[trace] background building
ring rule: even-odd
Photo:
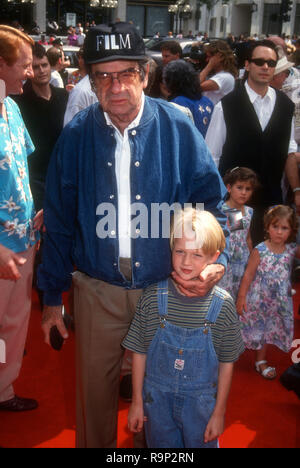
[[[230,33],[236,36],[241,34],[248,35],[275,34],[300,35],[300,0],[165,0],[25,0],[0,0],[0,23],[11,23],[17,20],[29,33],[35,23],[39,25],[41,32],[45,32],[51,22],[55,21],[65,31],[67,26],[80,22],[83,25],[94,20],[96,24],[109,22],[117,19],[131,21],[137,26],[143,36],[149,37],[159,31],[162,37],[171,29],[175,34],[182,31],[185,36],[191,31],[194,35],[198,32],[207,32],[210,37],[224,38]]]

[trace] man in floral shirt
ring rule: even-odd
[[[33,42],[29,37],[17,30],[9,27],[0,25],[0,182],[0,341],[4,350],[0,358],[0,411],[18,411],[31,410],[37,408],[37,401],[18,397],[14,394],[13,383],[18,376],[21,367],[31,308],[31,288],[34,256],[37,239],[36,232],[42,225],[42,212],[35,216],[32,196],[30,191],[27,160],[28,155],[33,152],[34,148],[21,116],[18,106],[7,95],[22,93],[22,85],[24,81],[32,76],[32,48]]]

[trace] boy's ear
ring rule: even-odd
[[[212,259],[210,263],[212,264],[216,263],[216,262],[220,255],[220,251],[218,249],[217,251],[212,257]]]

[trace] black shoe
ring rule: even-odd
[[[298,283],[300,280],[300,265],[299,265],[295,267],[294,268],[292,272],[292,282],[294,283]]]
[[[126,402],[131,402],[132,400],[132,376],[133,375],[129,374],[123,377],[120,384],[120,388],[119,393],[121,398]]]
[[[23,398],[16,396],[14,398],[0,403],[0,411],[9,411],[13,412],[30,411],[35,409],[39,406],[36,400]]]
[[[300,362],[299,364],[295,364],[291,366],[284,372],[280,378],[280,381],[283,386],[289,391],[294,391],[295,393],[298,397],[300,400]]]

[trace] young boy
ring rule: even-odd
[[[207,296],[200,298],[190,298],[183,295],[172,280],[168,279],[146,289],[138,304],[136,314],[128,334],[123,343],[124,347],[133,351],[133,398],[128,417],[128,426],[131,431],[140,432],[144,423],[148,448],[217,448],[218,444],[217,438],[223,433],[226,404],[232,380],[233,364],[244,350],[238,318],[233,301],[227,292],[217,287],[213,288]],[[226,245],[222,229],[214,217],[208,212],[191,209],[183,212],[174,218],[171,234],[172,259],[175,272],[186,280],[198,277],[207,264],[214,263]]]

